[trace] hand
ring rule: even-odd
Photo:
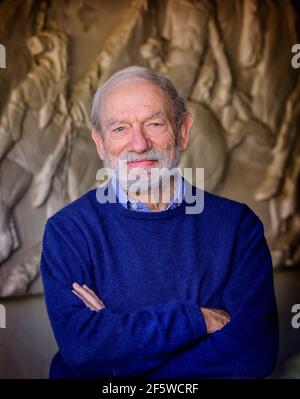
[[[77,283],[73,283],[72,287],[74,287],[72,291],[77,297],[81,299],[88,308],[93,311],[97,311],[97,312],[105,307],[104,303],[100,300],[93,290],[92,290],[86,285],[85,284],[81,286]]]
[[[206,323],[207,333],[210,334],[224,327],[230,320],[230,318],[229,314],[222,310],[211,308],[204,308],[202,307],[200,308],[204,317]]]

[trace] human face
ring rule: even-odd
[[[141,168],[145,171],[150,172],[152,168],[159,168],[166,167],[170,169],[176,167],[179,161],[179,152],[185,149],[187,145],[192,121],[187,123],[191,118],[188,113],[179,136],[178,143],[175,143],[175,133],[171,121],[171,111],[163,91],[158,87],[148,82],[141,80],[136,80],[117,85],[106,94],[100,110],[103,138],[93,130],[93,138],[97,146],[98,152],[105,165],[118,170],[119,160],[125,160],[128,171],[137,168]],[[150,188],[146,184],[144,188]]]

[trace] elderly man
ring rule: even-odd
[[[45,227],[41,265],[47,309],[59,349],[51,364],[50,378],[66,378],[83,379],[119,376],[142,376],[146,378],[261,378],[271,373],[277,357],[278,335],[277,317],[273,285],[271,257],[264,237],[263,224],[247,205],[204,192],[204,208],[199,212],[185,212],[188,206],[187,195],[190,186],[195,195],[202,190],[188,184],[179,173],[152,176],[152,170],[169,171],[178,165],[180,152],[187,148],[192,124],[192,118],[171,82],[163,76],[142,67],[128,67],[112,75],[96,93],[92,109],[93,137],[100,157],[112,172],[113,178],[99,188],[90,191],[49,218]],[[139,177],[138,185],[130,176],[134,171]],[[106,194],[109,201],[102,201]]]

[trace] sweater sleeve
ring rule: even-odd
[[[84,237],[74,239],[74,233],[70,232],[69,222],[64,224],[60,223],[60,229],[50,218],[45,227],[41,260],[41,273],[44,287],[46,306],[53,331],[62,356],[65,362],[78,378],[97,378],[113,376],[136,376],[146,372],[164,363],[175,353],[207,333],[205,321],[198,305],[192,301],[176,301],[175,299],[163,304],[152,306],[146,306],[132,312],[125,311],[121,313],[113,312],[108,306],[98,312],[94,312],[87,308],[72,292],[74,270],[78,270],[78,281],[80,281],[81,270],[87,267],[84,263],[89,261],[81,256]],[[67,272],[72,268],[72,273]]]
[[[224,308],[231,316],[231,321],[219,331],[201,338],[168,361],[161,367],[151,373],[146,377],[153,378],[158,376],[162,378],[170,376],[180,378],[263,378],[269,375],[273,370],[276,362],[278,350],[278,327],[277,312],[273,284],[272,262],[269,250],[264,235],[263,225],[257,216],[252,212],[248,206],[244,205],[244,210],[236,236],[234,248],[229,266],[230,270],[228,280],[223,294]]]

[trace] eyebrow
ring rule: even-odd
[[[157,117],[164,117],[166,116],[164,112],[160,111],[159,111],[152,113],[150,116],[145,119],[145,121],[156,118]]]
[[[117,119],[112,118],[108,120],[106,125],[108,126],[106,127],[110,127],[112,126],[123,122],[124,121],[120,120]]]
[[[115,125],[123,123],[127,123],[125,120],[121,119],[110,118],[107,122],[107,127],[111,127]],[[144,121],[147,121],[153,119],[157,117],[164,117],[166,116],[164,112],[160,111],[159,111],[152,113],[150,116],[146,117]]]

